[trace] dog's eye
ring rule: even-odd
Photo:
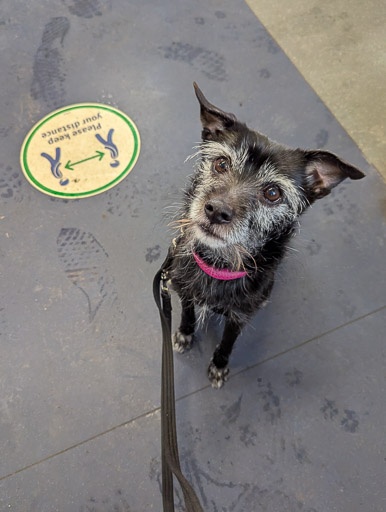
[[[281,196],[281,192],[279,188],[275,185],[274,185],[267,187],[264,191],[264,197],[271,202],[275,202],[279,200]]]
[[[217,173],[224,173],[229,170],[229,162],[226,158],[222,157],[221,158],[217,158],[214,162],[214,168]]]

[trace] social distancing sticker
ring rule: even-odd
[[[101,193],[113,187],[126,177],[137,161],[140,149],[140,137],[134,122],[122,112],[112,107],[98,104],[77,104],[62,108],[49,114],[35,125],[28,134],[21,149],[21,167],[28,181],[43,193],[57,197],[74,198],[87,197]]]

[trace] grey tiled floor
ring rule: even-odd
[[[177,201],[191,167],[183,163],[200,134],[198,108],[191,84],[196,79],[210,100],[275,139],[293,146],[327,148],[363,169],[368,176],[360,182],[344,183],[303,217],[301,230],[280,272],[269,307],[258,315],[238,341],[231,362],[231,379],[222,391],[210,390],[205,375],[207,363],[221,330],[214,319],[199,335],[198,345],[188,354],[175,357],[178,427],[184,470],[198,492],[205,511],[381,512],[386,509],[384,424],[386,419],[385,388],[385,186],[354,144],[242,1],[154,2],[57,0],[50,2],[3,2],[0,20],[0,44],[2,48],[0,143],[1,251],[0,329],[1,337],[0,378],[0,511],[137,512],[162,509],[159,488],[160,431],[160,328],[151,295],[151,282],[172,237],[164,219],[165,207]],[[30,126],[54,108],[86,100],[115,105],[135,120],[142,138],[142,152],[133,172],[115,188],[97,197],[72,202],[50,198],[34,190],[22,177],[18,162],[19,149]],[[67,277],[63,251],[77,261],[84,250],[96,269],[104,292],[86,275],[81,289]],[[75,240],[80,233],[88,243],[81,249]]]

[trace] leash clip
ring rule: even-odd
[[[169,292],[168,282],[170,281],[169,271],[164,269],[161,273],[161,291],[166,293],[170,293]]]

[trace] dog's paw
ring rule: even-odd
[[[211,361],[208,368],[208,376],[209,380],[211,383],[212,387],[216,389],[220,389],[228,379],[229,372],[229,368],[225,367],[220,369],[216,367],[212,360]]]
[[[174,350],[180,353],[184,353],[184,352],[189,350],[191,347],[193,340],[193,335],[188,335],[181,333],[179,329],[173,334],[172,340],[173,342],[173,346]]]

